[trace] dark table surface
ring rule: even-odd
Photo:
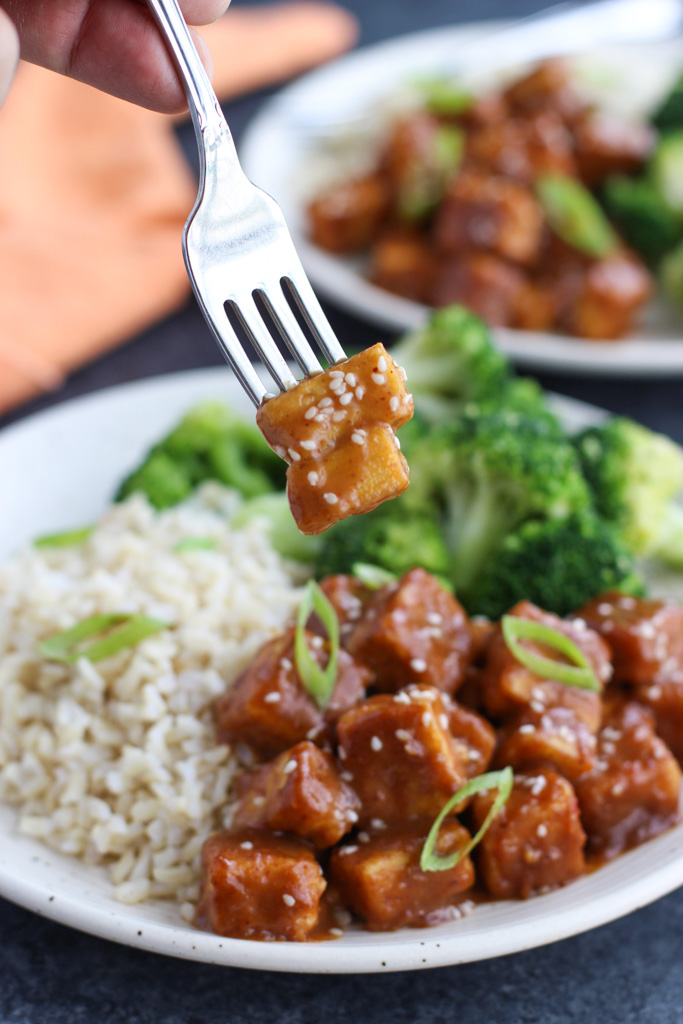
[[[620,921],[548,947],[482,963],[386,976],[332,977],[269,975],[167,959],[80,934],[0,900],[0,1024],[76,1024],[203,1024],[207,1022],[309,1024],[325,1021],[418,1022],[472,1024],[570,1024],[683,1024],[683,894],[683,889]],[[105,387],[148,376],[221,363],[220,355],[193,301],[176,315],[152,327],[123,347],[74,375],[63,389],[0,420],[0,428],[45,407]],[[546,6],[537,0],[345,0],[361,21],[363,45],[396,34],[458,21],[522,15]],[[544,386],[631,416],[683,442],[681,381],[624,381],[543,375]],[[327,312],[344,345],[359,345],[390,337],[328,306]],[[236,137],[269,94],[265,92],[230,104],[225,110]],[[194,162],[192,131],[181,127],[178,138]]]

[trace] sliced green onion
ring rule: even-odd
[[[368,588],[374,590],[379,589],[386,585],[396,582],[398,578],[396,575],[381,567],[370,563],[357,562],[352,565],[351,574]]]
[[[602,209],[591,193],[577,180],[561,174],[546,174],[536,180],[537,194],[547,221],[553,231],[568,245],[597,259],[602,259],[612,254],[618,247],[618,238]]]
[[[514,774],[512,768],[508,766],[502,770],[486,773],[469,780],[446,804],[432,826],[423,847],[420,860],[421,871],[440,871],[452,869],[479,843],[495,818],[509,798],[514,782]],[[465,799],[478,792],[482,792],[497,788],[498,793],[481,827],[463,848],[446,856],[436,854],[436,845],[441,825],[452,809]]]
[[[136,645],[147,637],[167,628],[171,624],[140,614],[100,614],[84,620],[73,627],[50,637],[39,644],[38,652],[46,658],[53,661],[72,663],[81,658],[86,658],[93,663],[116,654],[125,649]]]
[[[339,621],[334,608],[318,585],[312,579],[306,586],[298,613],[294,647],[296,668],[303,685],[321,709],[327,706],[336,682],[339,650]],[[313,611],[317,614],[326,630],[330,648],[329,658],[326,666],[323,670],[311,655],[305,635],[305,629],[309,618]]]
[[[33,545],[38,548],[59,548],[79,545],[88,539],[94,531],[94,526],[87,526],[85,527],[63,532],[45,535],[37,538],[33,541]]]
[[[425,104],[429,111],[437,115],[445,116],[462,114],[471,108],[473,101],[472,93],[452,79],[441,77],[417,79],[415,83],[424,100]]]
[[[502,630],[504,639],[509,650],[519,662],[540,677],[584,689],[600,692],[600,686],[593,670],[586,656],[569,637],[541,623],[507,614],[502,619]],[[520,639],[527,639],[541,643],[567,657],[573,664],[568,665],[530,650],[520,643]]]
[[[216,547],[217,543],[215,538],[200,537],[199,536],[183,538],[174,545],[173,551],[180,553],[189,551],[206,550],[211,550]]]

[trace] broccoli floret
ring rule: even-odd
[[[683,305],[683,243],[679,243],[675,248],[664,257],[659,268],[659,278],[663,292],[669,300],[679,306]]]
[[[482,400],[499,392],[511,375],[507,358],[494,347],[488,328],[483,321],[464,307],[454,305],[435,312],[425,327],[409,335],[393,347],[392,354],[407,373],[409,387],[414,396],[417,409],[421,416],[433,423],[452,419],[469,402]]]
[[[271,545],[282,557],[304,563],[312,563],[316,561],[322,545],[322,536],[306,536],[300,532],[292,516],[286,492],[282,491],[259,496],[243,503],[234,516],[231,525],[237,529],[241,529],[254,520],[263,520],[267,528]]]
[[[165,508],[182,501],[202,482],[212,479],[235,489],[247,499],[284,488],[286,465],[268,446],[256,426],[248,423],[234,414],[221,402],[206,402],[190,411],[170,434],[152,448],[141,465],[122,482],[116,496],[117,501],[136,491],[143,491],[156,508]]]
[[[354,563],[368,563],[400,576],[418,565],[437,575],[450,576],[450,559],[436,514],[423,511],[404,515],[400,499],[359,517],[338,523],[324,534],[316,568],[317,576],[322,577],[332,574],[349,572]]]
[[[682,73],[674,83],[670,91],[660,104],[651,117],[651,124],[662,132],[683,128],[683,75]]]
[[[448,432],[450,439],[444,438],[439,465],[441,480],[432,480],[432,487],[440,488],[440,496],[445,508],[445,535],[453,560],[453,579],[457,593],[465,595],[505,537],[527,520],[563,518],[589,507],[591,498],[575,452],[570,443],[559,435],[556,428],[543,419],[521,416],[511,410],[464,416]]]
[[[626,546],[634,554],[659,557],[675,563],[683,558],[683,539],[676,527],[680,513],[673,501],[683,485],[683,451],[673,441],[626,418],[616,417],[601,426],[590,427],[578,435],[574,442],[598,511],[618,532]]]
[[[655,188],[670,212],[679,217],[683,217],[683,129],[662,137],[650,161],[649,174]]]
[[[607,211],[628,244],[641,254],[648,263],[655,265],[677,242],[681,235],[681,228],[668,206],[653,183],[647,178],[631,178],[619,176],[608,179],[601,195]]]
[[[506,537],[494,557],[485,565],[467,594],[465,604],[470,614],[482,614],[496,620],[522,599],[527,599],[547,610],[563,616],[576,609],[600,592],[613,589],[636,595],[644,594],[643,582],[635,570],[632,557],[618,539],[613,528],[591,510],[565,518],[528,522]]]

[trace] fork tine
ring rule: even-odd
[[[274,381],[282,391],[290,389],[298,383],[287,363],[278,348],[254,301],[253,296],[243,298],[240,302],[230,300],[225,304],[233,311]]]
[[[291,293],[316,340],[331,365],[346,359],[344,351],[326,317],[301,266],[294,271],[287,274],[282,280],[290,289]]]
[[[267,389],[248,358],[223,309],[220,324],[216,320],[206,305],[201,299],[200,294],[196,292],[202,311],[211,328],[221,350],[255,406],[258,407],[267,393]],[[194,279],[191,274],[191,279],[194,285]]]
[[[306,376],[312,376],[321,372],[323,368],[310,345],[288,304],[281,285],[278,281],[276,286],[258,293],[261,297],[290,351],[298,364]]]

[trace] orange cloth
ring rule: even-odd
[[[0,111],[0,413],[63,382],[65,375],[184,303],[189,289],[181,254],[180,234],[196,194],[196,185],[174,137],[171,120],[32,65],[22,64],[5,106]],[[281,80],[343,52],[355,40],[355,23],[344,10],[315,0],[297,0],[283,5],[231,10],[216,24],[202,30],[214,58],[216,91],[221,99]]]

